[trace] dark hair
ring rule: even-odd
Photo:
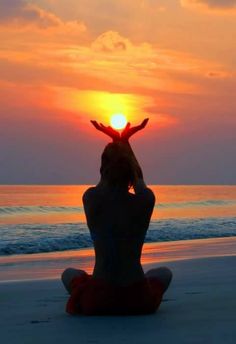
[[[101,165],[100,172],[103,180],[104,180],[111,186],[115,186],[128,189],[132,187],[134,183],[135,176],[132,161],[125,148],[123,143],[109,143],[105,148],[102,154],[101,159]]]

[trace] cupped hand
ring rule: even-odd
[[[128,141],[130,137],[134,135],[137,132],[145,128],[149,119],[150,118],[147,118],[143,120],[141,124],[133,127],[130,127],[130,123],[127,123],[126,127],[125,128],[122,132],[120,136],[122,141]]]
[[[96,129],[104,133],[113,139],[113,141],[117,141],[128,142],[129,138],[135,134],[137,132],[145,128],[149,119],[147,118],[143,120],[141,124],[133,127],[130,126],[130,123],[128,123],[121,133],[114,129],[110,126],[104,126],[101,122],[100,124],[96,121],[95,120],[91,120],[91,122]]]
[[[113,139],[113,141],[119,141],[120,139],[120,133],[114,129],[110,126],[105,126],[101,123],[97,123],[97,121],[93,120],[89,121],[92,123],[97,130],[101,131]]]

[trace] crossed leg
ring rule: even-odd
[[[170,269],[166,267],[158,267],[160,268],[155,268],[148,270],[145,274],[146,277],[152,277],[156,278],[161,281],[164,287],[164,292],[167,290],[172,279],[172,273]],[[83,274],[88,274],[83,270],[72,268],[68,268],[62,273],[61,278],[62,282],[65,288],[68,292],[69,293],[71,293],[71,289],[70,286],[71,282],[74,277],[80,276]]]
[[[71,289],[70,285],[73,278],[79,276],[81,276],[83,274],[88,274],[83,270],[71,268],[67,268],[62,274],[61,277],[61,279],[65,288],[68,292],[69,294],[71,293]]]
[[[164,292],[167,290],[172,279],[172,273],[170,269],[166,267],[158,267],[160,268],[155,268],[148,270],[145,274],[146,277],[153,277],[158,279],[159,280],[160,280],[164,287]]]

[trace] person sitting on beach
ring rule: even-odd
[[[172,272],[166,267],[155,268],[144,273],[140,262],[143,244],[155,203],[155,196],[151,189],[147,187],[144,181],[142,170],[132,150],[128,140],[132,135],[146,126],[148,119],[145,119],[140,126],[130,127],[129,122],[121,134],[112,128],[99,124],[95,121],[90,121],[97,129],[112,137],[113,141],[106,146],[102,154],[100,171],[101,175],[100,182],[94,187],[87,189],[83,196],[83,202],[88,226],[95,250],[95,264],[92,276],[83,270],[68,268],[62,273],[62,281],[70,296],[66,306],[66,311],[70,314],[101,315],[113,315],[144,314],[153,313],[158,309],[164,293],[167,289],[172,279]],[[128,192],[132,186],[134,193]]]

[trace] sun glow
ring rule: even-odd
[[[131,94],[114,93],[97,91],[74,91],[68,88],[65,87],[61,88],[54,88],[55,95],[54,102],[57,107],[77,112],[86,119],[86,123],[88,118],[96,118],[97,121],[104,123],[110,122],[111,116],[114,114],[127,114],[130,122],[141,121],[145,112],[144,108],[151,106],[152,104],[151,98],[144,96],[139,96]]]
[[[65,109],[71,111],[71,118],[75,120],[75,125],[79,124],[83,126],[83,130],[91,130],[90,126],[88,126],[89,119],[95,119],[98,123],[102,123],[105,125],[109,124],[115,129],[120,130],[126,126],[128,120],[131,124],[131,126],[141,123],[144,118],[148,117],[154,125],[155,119],[161,117],[146,112],[146,109],[155,106],[151,97],[131,94],[127,94],[96,91],[75,91],[65,87],[61,87],[59,88],[54,88],[54,96],[53,105],[60,109]],[[161,122],[158,119],[157,122]]]
[[[112,116],[110,120],[111,126],[115,129],[122,129],[126,126],[127,122],[127,121],[126,117],[122,114],[116,114],[112,115]]]

